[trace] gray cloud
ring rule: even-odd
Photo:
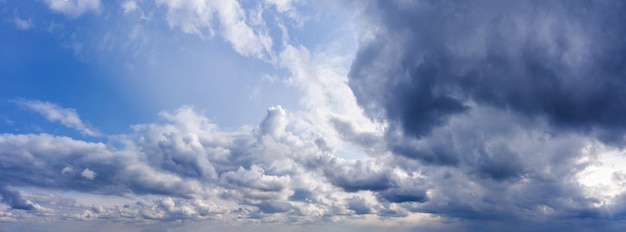
[[[2,202],[3,202],[8,205],[12,208],[14,209],[27,210],[34,210],[35,208],[34,204],[31,202],[25,199],[23,199],[20,193],[16,191],[13,191],[9,189],[5,186],[1,186],[0,189],[0,194],[2,198]]]
[[[624,66],[620,65],[626,45],[618,39],[624,36],[622,20],[625,7],[622,3],[603,1],[590,3],[553,1],[549,2],[480,1],[469,3],[448,3],[433,1],[409,3],[397,1],[379,1],[366,6],[363,13],[365,20],[376,28],[375,35],[363,40],[350,74],[350,84],[362,106],[373,115],[384,115],[407,134],[418,137],[428,135],[433,128],[444,125],[450,117],[467,111],[469,101],[491,106],[528,116],[546,118],[552,126],[583,132],[599,131],[604,141],[621,142],[626,121],[620,116],[626,112],[623,106]]]
[[[626,107],[624,103],[625,67],[617,64],[625,59],[626,43],[618,39],[625,36],[624,18],[625,4],[608,1],[586,2],[556,1],[484,1],[462,2],[422,1],[374,1],[362,5],[361,12],[362,27],[359,48],[349,74],[349,83],[359,103],[372,119],[389,122],[382,142],[394,156],[391,165],[420,173],[424,179],[406,183],[395,179],[375,194],[381,203],[394,202],[413,212],[426,212],[461,219],[516,223],[527,221],[526,230],[540,223],[541,218],[551,218],[554,227],[573,218],[586,218],[601,223],[610,223],[615,220],[602,213],[608,206],[598,205],[603,199],[584,189],[579,182],[579,173],[587,168],[594,156],[585,152],[586,147],[606,146],[616,150],[623,146]],[[350,132],[349,123],[334,122],[337,130]],[[403,213],[387,209],[379,211],[379,215]],[[348,132],[348,138],[359,138]]]

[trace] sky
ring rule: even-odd
[[[156,231],[623,231],[626,227],[626,37],[626,4],[620,1],[542,1],[316,0],[0,0],[0,231]]]

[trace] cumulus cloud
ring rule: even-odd
[[[277,106],[268,108],[268,116],[261,124],[260,128],[262,134],[268,134],[275,137],[279,137],[284,131],[287,123],[286,114],[284,110],[283,110],[281,106]]]
[[[85,178],[85,179],[92,180],[95,178],[96,174],[95,172],[87,168],[85,169],[81,172],[81,176]],[[66,170],[64,169],[63,169],[62,172]]]
[[[64,14],[73,17],[77,17],[89,11],[98,11],[101,6],[100,0],[44,0],[48,7],[53,10]]]
[[[99,132],[91,128],[84,123],[74,109],[68,108],[64,108],[55,104],[48,102],[44,102],[36,100],[30,100],[20,99],[15,101],[19,105],[24,106],[36,112],[41,114],[51,121],[55,122],[59,122],[64,125],[71,128],[75,129],[81,133],[85,135],[94,136],[98,136],[101,134]]]
[[[548,124],[525,128],[511,123],[510,114],[495,110],[489,118],[484,111],[473,108],[464,117],[452,117],[446,127],[433,129],[429,138],[455,144],[449,151],[454,154],[465,151],[455,165],[423,165],[410,155],[396,155],[390,153],[362,160],[343,159],[334,155],[307,138],[287,129],[298,120],[284,118],[287,113],[279,107],[271,107],[259,126],[230,131],[221,129],[191,107],[183,107],[175,111],[162,113],[159,121],[133,126],[133,133],[111,137],[109,143],[86,142],[66,137],[44,134],[0,134],[0,184],[3,188],[3,203],[13,208],[12,215],[24,215],[23,209],[45,213],[45,208],[73,213],[69,217],[82,220],[104,219],[120,221],[162,220],[167,221],[215,219],[301,223],[313,220],[338,220],[360,215],[375,215],[381,218],[407,217],[417,212],[466,219],[493,220],[497,218],[540,220],[539,215],[558,220],[589,217],[600,221],[622,214],[625,208],[620,206],[623,192],[616,190],[609,196],[595,193],[597,186],[581,187],[578,176],[582,175],[593,178],[590,162],[603,159],[593,155],[604,150],[593,138],[578,134],[561,135],[552,137],[544,132]],[[25,199],[16,190],[21,188],[35,188],[53,191],[74,191],[94,196],[120,197],[119,205],[84,205],[30,194],[37,204]],[[415,153],[430,149],[430,141],[413,140]],[[615,172],[613,182],[623,183],[622,172]]]
[[[4,134],[0,136],[0,184],[5,186],[28,187],[56,190],[70,190],[90,194],[126,197],[133,196],[165,196],[160,203],[141,202],[128,208],[137,218],[187,220],[213,215],[211,211],[221,215],[230,215],[229,210],[236,211],[251,219],[263,215],[288,213],[294,217],[317,217],[340,215],[350,215],[347,200],[354,196],[369,197],[371,206],[375,200],[369,191],[377,191],[390,188],[384,182],[389,178],[388,169],[367,173],[381,167],[372,161],[353,163],[327,155],[313,142],[302,140],[284,128],[289,122],[284,117],[286,113],[279,107],[270,107],[268,114],[259,127],[228,132],[221,129],[190,107],[184,107],[172,113],[161,113],[162,121],[134,126],[135,133],[111,137],[111,144],[88,142],[48,134],[30,135]],[[123,213],[97,207],[81,213],[80,218],[118,217]],[[23,208],[28,206],[11,191],[3,202]],[[226,208],[214,209],[206,205],[221,201]],[[368,184],[366,177],[381,178],[378,183]],[[359,203],[353,203],[351,207],[358,207]]]

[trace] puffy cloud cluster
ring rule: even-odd
[[[115,196],[124,199],[141,198],[135,203],[112,206],[69,205],[76,211],[71,217],[86,219],[103,218],[118,220],[186,220],[221,217],[234,218],[238,215],[249,220],[304,221],[389,211],[388,206],[397,202],[423,202],[428,198],[422,186],[423,179],[398,169],[391,163],[372,160],[345,160],[328,153],[314,141],[307,141],[285,129],[289,122],[286,112],[279,106],[269,108],[267,116],[258,127],[248,127],[234,131],[224,131],[190,107],[183,107],[172,113],[161,113],[161,121],[133,126],[134,133],[109,137],[109,143],[89,142],[47,134],[4,134],[0,136],[0,182],[3,202],[14,210],[41,211],[40,209],[59,210],[52,207],[41,207],[20,195],[19,189],[26,187],[59,191],[73,191],[99,196]],[[40,204],[51,204],[42,199]],[[387,205],[378,205],[379,200]]]
[[[587,136],[574,133],[554,135],[547,134],[548,124],[510,124],[516,116],[496,109],[472,108],[463,117],[451,117],[449,124],[434,129],[429,136],[420,139],[403,137],[405,153],[391,151],[363,160],[350,160],[337,157],[314,141],[310,141],[286,129],[294,123],[280,106],[271,107],[259,127],[246,127],[233,131],[224,131],[190,107],[183,107],[172,113],[162,113],[160,121],[132,126],[135,133],[111,137],[108,143],[87,142],[50,134],[26,135],[4,134],[0,136],[0,184],[2,188],[2,202],[12,209],[2,210],[16,217],[51,217],[63,215],[78,220],[100,219],[139,222],[148,220],[171,221],[203,220],[208,219],[301,223],[309,221],[339,220],[366,215],[375,215],[381,218],[400,218],[422,213],[474,220],[534,220],[538,223],[544,216],[560,222],[573,218],[590,218],[594,220],[619,219],[626,211],[623,202],[625,194],[617,188],[610,196],[594,194],[598,187],[581,181],[581,175],[588,176],[589,166],[603,160],[597,154],[614,150]],[[22,188],[47,189],[53,191],[73,191],[91,195],[116,197],[120,200],[108,205],[88,205],[69,200],[50,199],[46,196],[19,193]],[[419,155],[434,156],[443,151],[447,151],[454,162],[430,163]],[[383,145],[390,135],[370,137]],[[612,171],[616,184],[622,181],[619,170]]]

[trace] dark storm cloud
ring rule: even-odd
[[[361,12],[362,26],[359,48],[349,74],[349,83],[359,103],[371,118],[388,121],[389,125],[383,139],[389,151],[396,155],[395,164],[407,170],[420,170],[428,182],[414,187],[406,183],[393,183],[387,188],[375,192],[380,202],[395,202],[412,212],[424,212],[464,219],[479,220],[539,222],[548,217],[556,223],[568,221],[572,218],[608,221],[614,220],[605,213],[610,207],[597,205],[604,200],[586,191],[579,182],[579,173],[589,165],[581,158],[590,156],[583,151],[587,145],[622,145],[626,129],[626,56],[626,4],[616,1],[375,1],[364,4]],[[351,131],[344,124],[334,122],[339,131]],[[624,204],[614,202],[614,208]]]
[[[407,202],[427,202],[428,198],[425,191],[418,189],[411,189],[393,188],[395,189],[390,189],[383,191],[379,193],[380,198],[390,202],[398,203]]]
[[[596,131],[604,141],[621,143],[626,125],[626,94],[624,90],[626,86],[626,44],[623,39],[626,35],[626,4],[618,1],[488,1],[450,2],[446,1],[377,1],[364,7],[364,21],[372,28],[366,29],[350,73],[350,84],[362,106],[374,117],[384,116],[407,134],[418,138],[429,134],[433,128],[445,124],[450,117],[467,111],[469,101],[510,110],[528,117],[545,117],[553,127],[583,132]],[[427,160],[432,158],[426,154],[414,154]]]

